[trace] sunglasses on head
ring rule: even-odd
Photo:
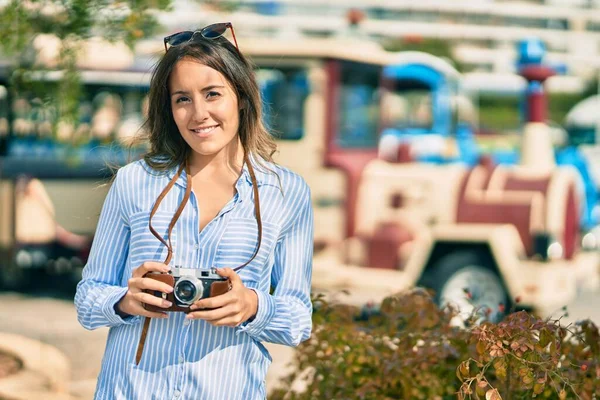
[[[230,27],[236,48],[239,54],[239,49],[232,24],[229,22],[224,23],[217,23],[209,25],[199,30],[193,31],[184,31],[168,36],[164,38],[165,52],[171,47],[177,46],[183,43],[194,41],[194,38],[201,37],[208,39],[216,39],[223,36],[227,29]]]

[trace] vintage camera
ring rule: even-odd
[[[189,307],[198,300],[223,294],[230,290],[230,284],[229,280],[218,275],[214,268],[208,269],[197,269],[174,267],[167,273],[158,273],[152,272],[147,274],[146,277],[166,283],[173,287],[173,292],[167,294],[159,291],[145,290],[145,292],[172,302],[172,306],[168,308],[163,308],[144,303],[144,308],[150,311],[160,312],[169,311],[190,312]]]

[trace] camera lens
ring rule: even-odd
[[[198,282],[195,278],[191,279],[187,278],[182,278],[175,284],[174,291],[174,295],[176,299],[182,304],[187,305],[191,304],[201,297],[202,291],[202,286],[198,286]]]
[[[179,298],[183,301],[189,301],[193,298],[196,293],[196,289],[194,285],[190,282],[189,281],[185,281],[177,286],[177,292],[178,298]]]

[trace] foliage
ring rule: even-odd
[[[479,110],[479,121],[481,128],[485,130],[496,131],[500,129],[509,130],[517,130],[522,122],[520,109],[522,96],[495,96],[482,94],[478,96],[476,105]]]
[[[81,92],[81,84],[76,62],[81,47],[85,40],[97,35],[112,42],[121,41],[132,47],[138,40],[155,32],[158,27],[157,19],[151,13],[152,9],[165,10],[169,8],[171,0],[126,0],[122,1],[106,0],[10,0],[0,11],[0,35],[3,39],[0,43],[0,50],[13,61],[14,72],[11,77],[15,90],[35,90],[28,77],[33,69],[44,69],[44,66],[36,65],[32,60],[32,42],[38,34],[50,34],[61,40],[61,49],[57,69],[65,71],[58,85],[42,86],[42,93],[36,92],[44,104],[56,104],[56,121],[69,124],[74,123],[77,119],[79,96]]]
[[[548,100],[548,115],[549,119],[559,124],[564,125],[567,114],[577,103],[594,94],[595,93],[590,93],[590,87],[594,84],[590,84],[583,93],[572,94],[564,93],[565,94],[550,93]]]
[[[418,51],[428,53],[449,60],[451,64],[453,64],[457,70],[462,72],[466,70],[465,66],[461,63],[453,56],[450,42],[446,40],[430,38],[425,38],[418,36],[413,37],[405,37],[400,39],[386,40],[383,43],[383,47],[388,51]]]
[[[359,310],[353,307],[327,303],[322,296],[315,298],[314,326],[312,338],[299,346],[295,361],[295,372],[286,378],[284,385],[269,398],[298,400],[330,398],[335,399],[529,399],[536,397],[547,399],[577,398],[587,400],[595,399],[595,393],[600,393],[600,338],[597,327],[590,321],[564,326],[559,319],[540,319],[524,311],[512,313],[503,321],[497,324],[485,322],[476,325],[474,317],[458,328],[455,322],[456,311],[450,308],[438,309],[428,292],[418,289],[412,292],[385,299],[377,313],[361,317]],[[300,382],[305,383],[305,390],[297,390]]]
[[[480,95],[477,100],[479,112],[479,120],[481,129],[500,133],[503,131],[519,131],[520,127],[523,122],[521,113],[522,99],[522,95],[498,96],[487,95]],[[563,126],[567,113],[578,103],[594,93],[589,89],[594,87],[595,83],[590,83],[582,94],[558,93],[552,93],[548,94],[548,120],[552,121]]]
[[[202,0],[201,2],[206,6],[211,8],[216,11],[227,13],[233,12],[238,10],[242,4],[240,0]],[[262,3],[257,3],[255,7],[258,8],[254,11],[260,12],[261,11],[260,7]]]

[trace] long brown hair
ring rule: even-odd
[[[221,73],[235,92],[240,107],[238,132],[244,151],[265,168],[264,161],[273,162],[272,157],[277,147],[275,141],[264,125],[262,119],[262,105],[260,91],[255,76],[253,66],[248,59],[238,52],[236,48],[225,38],[207,39],[201,37],[169,49],[155,67],[150,83],[148,117],[142,129],[148,137],[151,149],[143,156],[146,162],[153,170],[166,171],[183,163],[191,150],[180,134],[173,118],[168,85],[170,75],[178,61],[184,58],[191,58]]]

